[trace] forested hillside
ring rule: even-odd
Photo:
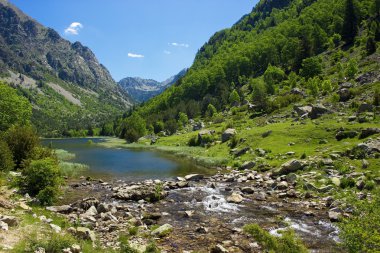
[[[300,99],[297,95],[289,94],[290,89],[297,87],[316,98],[320,94],[333,91],[339,84],[364,72],[378,63],[376,49],[376,44],[379,39],[379,1],[327,0],[306,0],[274,1],[260,1],[250,14],[246,15],[230,29],[219,31],[199,50],[194,63],[186,75],[173,86],[160,95],[145,104],[135,112],[145,119],[148,129],[153,129],[155,124],[165,123],[164,129],[175,132],[174,122],[178,122],[181,113],[186,114],[188,118],[204,117],[209,115],[210,111],[221,112],[234,105],[251,103],[254,108],[253,114],[258,115],[276,110]],[[359,67],[359,71],[347,76],[348,69]]]
[[[58,136],[69,132],[98,125],[125,111],[132,103],[129,95],[117,85],[106,68],[99,62],[91,50],[79,42],[71,43],[63,38],[53,29],[45,27],[26,15],[6,0],[0,0],[0,79],[14,87],[33,104],[33,115],[32,120],[39,132],[45,135]]]

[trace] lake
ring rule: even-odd
[[[178,176],[182,176],[193,173],[212,174],[212,170],[196,166],[190,161],[182,160],[178,159],[170,155],[166,155],[158,152],[141,150],[114,148],[107,148],[96,144],[107,140],[103,138],[72,138],[68,139],[43,139],[43,145],[50,145],[54,149],[62,149],[75,154],[75,158],[68,162],[72,162],[85,164],[89,166],[89,170],[83,172],[81,175],[111,180],[119,179],[127,181],[138,181],[148,179],[166,179]],[[90,139],[94,144],[89,144]]]

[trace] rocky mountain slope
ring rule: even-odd
[[[132,104],[129,96],[115,82],[106,68],[100,64],[92,51],[78,42],[72,43],[64,39],[53,29],[45,27],[26,15],[20,10],[6,0],[0,0],[0,67],[1,79],[20,90],[34,105],[34,114],[33,121],[43,133],[47,134],[51,130],[58,130],[55,134],[60,135],[64,130],[74,129],[80,126],[92,125],[109,119],[111,115],[118,114],[127,109]]]
[[[155,80],[149,79],[144,79],[137,77],[127,77],[119,81],[118,83],[123,90],[127,91],[130,96],[136,101],[140,103],[148,100],[151,98],[160,94],[165,90],[172,85],[186,74],[187,70],[188,69],[184,69],[176,75],[171,77],[163,82],[159,82]]]

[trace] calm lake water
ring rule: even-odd
[[[99,177],[107,180],[114,179],[120,179],[128,181],[136,181],[148,179],[166,179],[177,176],[182,176],[193,173],[211,174],[213,172],[208,169],[196,166],[189,161],[183,161],[171,156],[152,151],[147,151],[113,148],[106,148],[95,144],[105,141],[105,139],[99,138],[75,138],[71,139],[47,139],[43,140],[43,145],[51,145],[53,149],[63,149],[77,156],[68,162],[82,163],[89,166],[89,169],[81,174],[85,176]],[[88,140],[92,140],[93,144],[88,144]]]

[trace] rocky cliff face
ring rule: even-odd
[[[132,100],[126,92],[118,86],[108,71],[97,59],[94,53],[87,47],[78,42],[72,43],[62,38],[55,30],[45,27],[26,15],[20,10],[6,0],[0,0],[0,79],[21,90],[34,105],[35,110],[34,117],[34,123],[38,126],[42,125],[41,120],[47,117],[58,122],[64,121],[64,126],[58,127],[65,130],[82,125],[92,125],[103,121],[107,118],[120,114],[132,105]],[[54,99],[54,111],[51,104]],[[45,129],[49,131],[54,129]]]
[[[119,86],[129,94],[135,101],[140,103],[149,100],[149,99],[162,93],[166,89],[172,85],[187,73],[187,69],[184,69],[176,75],[171,77],[163,82],[159,82],[155,80],[149,79],[144,79],[137,77],[128,77],[123,79],[118,82]]]

